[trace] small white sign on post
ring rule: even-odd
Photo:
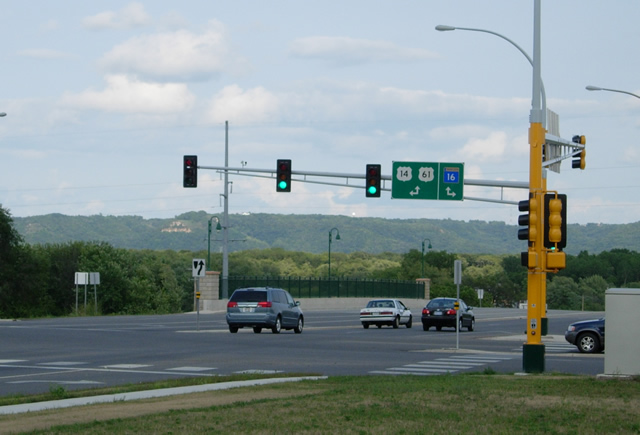
[[[89,284],[94,285],[100,285],[100,273],[98,272],[90,272],[89,275]]]
[[[192,264],[192,276],[195,277],[202,277],[206,276],[206,264],[204,259],[193,259]]]
[[[86,272],[76,272],[75,275],[75,285],[87,285],[89,282],[89,274]]]
[[[454,284],[459,285],[461,284],[462,280],[461,260],[455,260],[454,263]]]

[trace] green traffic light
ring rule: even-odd
[[[287,188],[287,182],[285,181],[280,181],[278,187],[279,185],[279,189],[284,190]]]
[[[371,186],[368,188],[369,194],[373,195],[376,194],[377,190],[378,189],[374,186]]]

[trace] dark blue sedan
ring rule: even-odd
[[[579,351],[583,353],[598,353],[604,351],[605,339],[605,318],[601,318],[599,319],[582,321],[570,324],[565,334],[565,339],[571,344],[576,345]]]

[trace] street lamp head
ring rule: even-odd
[[[434,28],[438,31],[451,31],[456,30],[456,27],[445,25],[438,25]]]
[[[340,240],[341,238],[339,232],[338,232],[336,236],[336,240]]]
[[[603,88],[595,86],[588,85],[590,86],[586,86],[586,90],[593,91],[598,91],[603,90]]]
[[[7,115],[5,112],[0,112],[0,117],[3,117]]]

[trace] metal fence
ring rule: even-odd
[[[424,298],[425,289],[424,284],[413,281],[360,279],[354,278],[334,278],[328,279],[322,278],[284,277],[264,277],[230,276],[228,280],[228,290],[230,296],[235,289],[253,287],[272,287],[285,289],[295,298],[329,298],[333,297],[408,298],[413,298],[417,299]]]

